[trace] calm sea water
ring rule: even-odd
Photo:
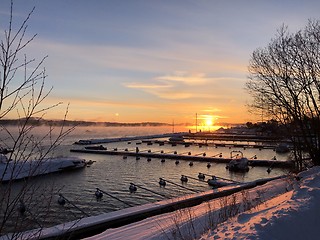
[[[231,173],[225,168],[225,164],[212,164],[211,168],[207,168],[207,162],[195,162],[191,168],[188,161],[181,161],[177,166],[174,160],[167,159],[163,164],[159,159],[153,159],[149,162],[144,157],[137,161],[135,157],[124,159],[120,156],[71,153],[70,149],[83,147],[72,143],[81,139],[103,138],[147,135],[172,132],[172,127],[79,127],[70,133],[55,152],[56,156],[75,156],[96,162],[90,167],[73,171],[36,177],[32,181],[36,188],[27,193],[32,196],[27,201],[31,199],[32,204],[23,218],[28,224],[27,229],[42,226],[50,226],[73,220],[90,215],[95,215],[118,210],[129,206],[114,198],[104,195],[101,200],[97,200],[94,194],[96,189],[99,188],[117,198],[133,206],[158,201],[166,198],[140,188],[134,193],[130,193],[129,188],[130,182],[135,183],[153,191],[163,194],[170,198],[193,193],[192,191],[168,183],[165,188],[159,186],[158,182],[160,177],[178,184],[182,184],[180,180],[181,174],[197,178],[199,172],[222,177],[238,181],[250,181],[259,178],[278,176],[284,173],[282,169],[273,169],[269,175],[265,168],[256,167],[251,169],[248,173]],[[192,151],[192,155],[206,153],[208,157],[221,153],[228,158],[231,150],[241,150],[245,156],[249,158],[255,155],[260,159],[271,159],[275,156],[281,160],[286,160],[287,155],[277,155],[273,150],[261,150],[249,148],[243,149],[207,146],[200,148],[196,146],[185,147],[180,145],[173,147],[169,145],[159,146],[158,144],[148,145],[139,141],[102,144],[108,148],[113,148],[134,150],[138,146],[141,151],[160,151],[169,152],[176,151],[180,153]],[[183,185],[189,188],[199,191],[205,191],[211,189],[207,184],[189,178],[189,182]],[[57,203],[59,192],[71,202],[62,207]],[[33,133],[40,135],[47,130],[44,126]],[[16,182],[13,187],[17,190],[22,186],[24,182]],[[176,128],[175,131],[189,131],[185,127]],[[13,230],[12,225],[6,231]],[[45,140],[44,145],[49,143],[49,140]]]

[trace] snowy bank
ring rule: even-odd
[[[297,239],[295,240],[319,239],[320,231],[319,225],[320,223],[320,167],[313,167],[313,168],[299,174],[293,184],[293,189],[256,207],[254,210],[245,212],[240,214],[236,217],[232,218],[220,225],[215,229],[203,235],[201,239],[211,240],[216,239],[260,239],[264,240],[275,239]]]

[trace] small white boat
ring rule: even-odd
[[[4,155],[0,153],[0,182],[2,182],[21,179],[50,173],[76,169],[83,168],[87,165],[86,160],[75,157],[61,157],[51,158],[40,160],[36,160],[16,161],[10,160]]]

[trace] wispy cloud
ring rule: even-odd
[[[202,109],[202,111],[208,113],[212,113],[221,112],[222,110],[218,108],[213,107],[209,107],[205,109]]]
[[[173,86],[169,84],[149,84],[143,83],[133,82],[131,83],[124,83],[123,85],[129,88],[143,89],[147,90],[150,89],[148,90],[157,89],[167,89]]]
[[[155,78],[158,80],[163,80],[173,82],[178,82],[184,84],[193,86],[194,85],[202,85],[208,82],[209,80],[205,75],[204,73],[192,73],[190,74],[186,72],[185,72],[178,71],[171,75],[168,75],[162,76]]]
[[[160,98],[167,99],[185,99],[194,97],[200,93],[187,89],[191,86],[196,86],[196,85],[200,86],[203,85],[209,81],[205,76],[206,75],[201,73],[199,74],[189,74],[185,72],[175,72],[174,74],[156,77],[150,81],[153,83],[136,83],[138,82],[130,83],[123,84],[128,88],[132,88],[139,89],[146,92],[154,95]]]
[[[130,88],[138,89],[163,99],[207,99],[212,99],[212,100],[223,97],[224,100],[226,98],[222,95],[228,95],[231,90],[233,92],[232,87],[229,92],[225,90],[227,85],[235,86],[236,85],[243,85],[243,79],[239,78],[218,78],[208,77],[203,73],[174,72],[173,74],[156,77],[149,80],[149,83],[138,82],[128,83],[123,84],[125,87]],[[233,93],[228,97],[230,98]]]
[[[127,87],[130,88],[138,89],[145,92],[164,99],[172,99],[170,100],[177,99],[184,99],[192,97],[192,94],[190,93],[185,92],[181,91],[177,92],[178,91],[174,91],[175,87],[175,85],[171,84],[152,84],[134,83],[123,84]]]

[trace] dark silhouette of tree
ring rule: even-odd
[[[297,167],[302,168],[303,164],[304,152],[307,152],[314,165],[320,165],[320,111],[319,107],[320,101],[320,22],[317,20],[309,20],[305,28],[294,33],[290,33],[287,26],[282,26],[278,31],[276,35],[266,47],[257,49],[253,52],[249,65],[249,79],[246,84],[246,88],[253,98],[252,104],[249,106],[258,113],[263,112],[265,116],[276,120],[287,127],[287,136],[293,138],[295,159],[298,162]]]
[[[39,60],[29,59],[24,52],[37,35],[27,35],[28,22],[34,10],[34,7],[24,20],[20,24],[15,22],[13,18],[13,0],[11,2],[8,26],[5,28],[0,26],[0,29],[5,29],[0,40],[0,120],[7,118],[9,116],[19,119],[15,127],[10,127],[0,124],[0,154],[6,153],[8,161],[1,161],[0,188],[0,235],[10,231],[15,233],[11,238],[19,238],[19,231],[35,225],[38,227],[42,226],[41,221],[47,215],[42,209],[49,209],[53,194],[53,189],[49,186],[41,186],[30,178],[25,179],[16,184],[13,176],[3,184],[4,175],[9,167],[14,168],[26,164],[29,159],[38,160],[40,167],[40,162],[52,156],[55,149],[59,146],[66,135],[73,129],[72,127],[66,128],[63,126],[56,129],[49,127],[47,132],[43,132],[42,136],[38,137],[33,134],[37,125],[33,121],[40,121],[47,112],[61,103],[59,103],[47,107],[44,102],[50,93],[52,89],[46,90],[45,85],[45,81],[47,76],[43,64],[46,57]],[[63,120],[66,120],[67,110]],[[5,150],[10,147],[10,151]],[[23,213],[24,217],[20,216]]]

